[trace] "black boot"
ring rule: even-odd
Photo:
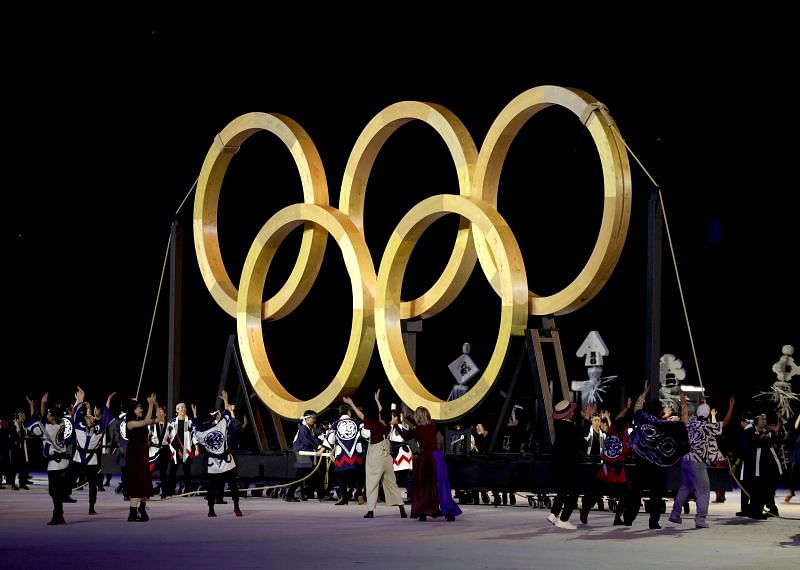
[[[400,516],[402,518],[407,518],[408,516],[405,510],[403,505],[401,505],[399,506]]]
[[[140,503],[139,507],[138,508],[138,513],[141,520],[145,522],[149,520],[149,517],[146,511],[146,507],[145,503]]]
[[[47,524],[51,526],[61,524],[65,524],[65,520],[63,516],[63,511],[60,507],[53,510],[53,514],[51,520]]]
[[[455,521],[455,516],[453,515],[446,515],[445,519],[447,520],[445,521],[451,522]]]
[[[88,514],[91,515],[97,515],[97,512],[96,512],[94,507],[95,503],[90,503],[89,507],[89,511]]]
[[[142,520],[139,515],[138,516],[137,509],[134,507],[129,507],[129,511],[128,522],[139,522]]]
[[[374,518],[374,514],[373,511],[370,510],[365,514],[363,518]]]
[[[420,522],[424,522],[427,521],[427,515],[420,515],[418,518],[418,519]]]

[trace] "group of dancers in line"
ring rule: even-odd
[[[208,421],[203,422],[196,416],[190,420],[186,415],[186,405],[178,404],[178,417],[167,425],[164,421],[165,410],[157,404],[156,395],[152,394],[146,399],[147,409],[136,399],[129,401],[119,419],[111,411],[111,401],[115,393],[110,394],[103,409],[94,408],[86,401],[84,391],[78,386],[70,418],[66,418],[63,409],[59,405],[48,406],[48,393],[43,394],[38,412],[32,399],[28,399],[31,415],[25,425],[32,435],[41,439],[44,455],[47,460],[48,490],[53,502],[53,515],[48,525],[65,524],[63,502],[74,502],[68,498],[76,474],[87,481],[89,488],[89,515],[95,515],[103,439],[110,424],[118,419],[118,431],[125,443],[123,477],[124,493],[130,503],[128,522],[147,522],[149,518],[146,507],[147,500],[154,495],[151,471],[158,453],[168,449],[175,464],[182,463],[186,469],[190,457],[198,454],[203,445],[208,467],[208,516],[216,517],[215,505],[221,498],[226,482],[231,489],[235,516],[242,517],[236,480],[236,464],[229,448],[229,434],[235,427],[234,406],[228,402],[227,392],[222,391],[223,409],[214,411]],[[166,482],[162,480],[162,497]]]
[[[660,528],[659,518],[664,509],[665,468],[681,460],[683,480],[669,521],[681,523],[680,508],[691,492],[697,497],[696,527],[705,528],[709,497],[709,483],[706,469],[719,455],[716,438],[731,418],[734,402],[732,397],[725,418],[719,423],[706,402],[697,407],[696,415],[689,419],[682,400],[683,417],[663,418],[660,402],[654,401],[644,410],[647,386],[629,415],[630,402],[617,416],[602,439],[584,435],[582,427],[572,419],[577,405],[564,399],[554,407],[555,437],[552,455],[558,490],[547,520],[559,528],[574,529],[568,518],[577,506],[577,466],[587,452],[598,446],[602,460],[594,487],[585,495],[580,520],[586,524],[589,511],[601,495],[618,496],[614,524],[630,525],[638,513],[643,488],[649,491],[650,528]],[[407,517],[395,473],[399,465],[414,463],[408,486],[411,498],[411,517],[421,521],[441,516],[451,522],[462,512],[452,497],[445,461],[429,411],[424,406],[405,416],[396,409],[386,410],[380,403],[380,389],[375,395],[375,407],[366,412],[346,397],[339,416],[322,435],[315,432],[316,412],[306,411],[292,445],[297,457],[297,476],[300,480],[313,469],[311,455],[332,451],[334,471],[339,475],[340,504],[346,504],[359,468],[365,470],[367,518],[373,518],[381,486],[387,506],[397,506],[402,519]],[[231,491],[236,517],[241,517],[236,464],[229,445],[229,436],[239,423],[225,391],[221,392],[223,407],[204,422],[186,416],[186,405],[178,404],[179,417],[166,425],[164,408],[159,408],[154,393],[146,399],[147,409],[139,402],[131,399],[119,421],[119,429],[126,441],[124,484],[130,503],[128,522],[148,521],[147,499],[154,495],[152,480],[153,448],[170,451],[172,462],[185,464],[204,447],[208,470],[208,517],[216,517],[215,504],[221,502],[226,482]],[[27,428],[42,441],[47,464],[49,493],[54,503],[51,525],[64,524],[63,503],[70,490],[66,472],[70,465],[89,482],[89,515],[94,515],[103,439],[107,426],[115,419],[111,409],[112,392],[102,410],[84,401],[84,390],[77,388],[71,422],[66,422],[59,406],[47,407],[48,393],[43,395],[38,414],[33,400],[29,400],[31,414]],[[752,485],[750,504],[743,508],[743,515],[761,519],[773,474],[771,432],[758,422],[742,428],[750,450],[743,455],[742,478]],[[637,478],[631,477],[624,466],[634,454],[637,458]],[[403,442],[414,439],[420,451],[415,456]],[[582,414],[594,424],[592,408]],[[362,438],[369,442],[366,451],[361,445]],[[632,418],[635,427],[627,429]],[[67,452],[71,443],[75,453]]]
[[[599,496],[606,495],[618,498],[613,525],[631,525],[636,517],[644,494],[650,495],[644,506],[649,515],[649,529],[660,529],[660,515],[666,512],[666,469],[680,462],[682,480],[668,518],[671,523],[683,524],[682,513],[691,494],[695,497],[697,510],[694,522],[696,528],[706,528],[710,497],[708,467],[727,462],[721,453],[717,439],[732,418],[735,401],[731,396],[724,419],[717,421],[716,412],[702,396],[693,416],[689,417],[685,395],[681,395],[679,414],[656,399],[644,405],[650,386],[646,384],[631,413],[630,402],[615,418],[606,433],[599,437],[600,463],[593,483],[583,497],[579,520],[586,525],[589,512]],[[785,471],[776,451],[779,441],[780,423],[769,428],[766,415],[742,412],[738,437],[737,460],[730,470],[742,489],[742,506],[737,515],[760,520],[768,518],[765,508],[774,516],[779,516],[774,500],[777,480]],[[559,490],[547,520],[557,527],[570,530],[578,528],[568,520],[577,506],[578,494],[576,476],[579,461],[587,451],[586,442],[593,438],[594,426],[590,428],[588,437],[573,419],[577,404],[564,400],[554,406],[555,434],[553,459]],[[794,420],[795,435],[793,471],[788,481],[790,490],[796,487],[800,468],[800,417]],[[625,464],[635,460],[636,470],[629,473]],[[594,414],[584,409],[584,418]]]

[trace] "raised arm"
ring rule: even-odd
[[[125,422],[129,428],[136,428],[144,426],[149,426],[155,422],[155,418],[151,416],[156,405],[156,394],[154,393],[147,398],[148,408],[144,419],[140,420],[134,420]]]
[[[379,419],[383,408],[380,402],[380,389],[378,389],[375,394],[375,400],[377,407]]]
[[[44,393],[41,400],[40,409],[40,415],[41,419],[46,417],[46,404],[48,400],[49,392],[45,392],[47,393]]]
[[[112,400],[116,394],[116,392],[113,392],[108,395],[105,406],[108,409],[110,409]]]
[[[649,380],[646,380],[644,386],[643,390],[636,402],[634,407],[634,411],[637,412],[643,409],[645,401],[649,391],[650,387]]]
[[[632,403],[631,397],[627,398],[626,404],[615,417],[614,419],[617,420],[622,418],[626,416],[630,408]]]
[[[35,401],[26,395],[25,397],[29,405],[30,413],[31,417],[35,415]]]
[[[363,413],[355,404],[351,398],[347,396],[343,398],[343,402],[349,405],[358,418],[364,421],[365,417]]]
[[[728,409],[725,416],[722,421],[722,427],[724,428],[731,420],[735,403],[735,399],[732,395],[729,400],[729,404]]]
[[[679,399],[680,416],[683,423],[688,425],[689,418],[688,417],[688,408],[687,401],[685,393],[681,392]]]

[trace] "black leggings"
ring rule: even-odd
[[[223,473],[208,475],[209,485],[207,496],[209,511],[212,511],[217,498],[222,499],[224,495],[224,485],[227,482],[231,490],[234,508],[239,509],[239,491],[237,481],[237,469],[235,468]]]

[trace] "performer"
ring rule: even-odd
[[[319,449],[321,444],[319,439],[314,433],[317,417],[316,411],[308,410],[304,412],[293,441],[293,450],[295,457],[296,478],[301,479],[306,476],[313,470],[314,464],[311,456],[298,454],[301,451],[311,451],[315,452]],[[300,483],[293,485],[286,490],[285,501],[295,501],[294,494],[297,487],[301,485],[301,499],[305,501],[316,492],[320,501],[324,500],[323,495],[318,483],[318,477],[314,476]]]
[[[323,445],[329,449],[334,449],[334,467],[339,480],[339,486],[340,500],[334,505],[347,505],[351,496],[351,490],[356,488],[358,477],[357,470],[363,466],[364,460],[362,443],[358,440],[361,436],[363,426],[362,422],[352,418],[353,412],[349,405],[343,405],[339,407],[340,418],[332,424],[323,441]]]
[[[637,487],[640,493],[642,489],[649,489],[649,500],[646,505],[646,510],[649,514],[649,529],[660,529],[660,517],[667,507],[664,500],[666,468],[674,464],[689,451],[688,433],[683,422],[660,419],[662,406],[659,400],[649,402],[647,411],[643,410],[645,400],[649,392],[649,382],[645,382],[644,390],[637,400],[635,407],[635,427],[630,439],[631,446],[638,459],[637,464]]]
[[[555,421],[555,439],[552,452],[554,469],[558,482],[558,491],[547,519],[550,523],[560,528],[571,530],[576,529],[575,525],[568,521],[577,503],[577,466],[582,456],[586,445],[580,433],[580,429],[572,420],[573,414],[578,405],[565,399],[557,403],[554,407],[552,416]]]
[[[414,463],[413,492],[411,517],[416,518],[420,521],[426,521],[428,516],[437,517],[441,514],[445,515],[446,520],[452,522],[462,512],[453,499],[444,457],[439,447],[436,426],[431,420],[430,412],[425,407],[419,406],[414,413],[414,422],[417,426],[409,430],[399,430],[405,439],[416,439],[420,448],[420,452]]]
[[[716,416],[707,403],[703,402],[696,408],[696,415],[689,420],[687,428],[690,445],[690,451],[683,457],[681,466],[682,476],[682,484],[676,495],[672,511],[669,517],[670,521],[677,524],[682,523],[681,514],[681,507],[687,499],[690,492],[694,492],[697,504],[697,513],[695,519],[695,528],[709,528],[706,519],[709,507],[710,489],[707,466],[715,462],[718,451],[716,444],[716,437],[722,434],[723,429],[731,419],[735,399],[731,397],[726,415],[721,422],[708,422],[709,415]],[[681,396],[682,404],[685,400],[685,396],[682,392]]]
[[[171,420],[167,428],[169,440],[171,461],[168,482],[166,488],[168,496],[174,494],[176,485],[176,476],[179,466],[183,474],[183,490],[190,491],[192,486],[191,475],[191,464],[193,456],[191,429],[191,422],[187,416],[187,408],[185,403],[177,403],[176,408],[176,417]],[[192,404],[193,415],[197,419],[196,407]]]
[[[27,425],[32,434],[42,439],[44,456],[48,459],[47,469],[48,475],[48,488],[54,507],[52,518],[48,525],[64,524],[63,509],[64,497],[69,493],[67,477],[67,472],[70,462],[67,450],[67,444],[72,434],[72,424],[64,421],[62,409],[54,406],[47,410],[48,392],[42,396],[40,414],[36,414],[33,400],[26,398],[29,403],[31,416]],[[47,424],[41,419],[45,416]]]
[[[740,510],[736,512],[736,516],[743,517],[749,517],[751,513],[750,506],[750,493],[752,493],[752,486],[748,480],[745,484],[744,477],[745,471],[750,469],[745,465],[750,459],[750,450],[752,446],[753,436],[755,429],[753,421],[753,415],[748,411],[741,413],[740,420],[741,431],[738,436],[738,443],[736,451],[737,458],[731,470],[734,475],[738,469],[738,482],[741,490],[740,497]]]
[[[128,522],[148,521],[149,517],[146,511],[146,500],[153,495],[152,480],[148,459],[148,431],[147,427],[155,422],[153,412],[157,405],[155,393],[147,397],[148,409],[144,415],[142,405],[134,399],[129,403],[125,421],[125,432],[128,442],[125,458],[127,469],[125,477],[125,487],[130,500]]]
[[[777,508],[774,504],[775,485],[778,477],[783,473],[781,464],[775,452],[774,445],[778,439],[776,431],[767,428],[767,414],[761,414],[755,418],[755,430],[748,430],[749,439],[747,453],[743,467],[742,480],[746,485],[751,494],[749,510],[749,517],[756,519],[764,519],[769,518],[763,512],[764,507],[768,506],[770,511],[773,515],[778,516]]]
[[[101,419],[98,423],[89,403],[84,402],[85,392],[79,385],[76,394],[76,403],[73,409],[73,423],[76,442],[72,465],[77,469],[81,479],[85,479],[89,485],[89,515],[96,515],[95,507],[100,476],[100,456],[105,429],[113,418],[110,408],[110,403],[116,392],[112,393],[108,396],[105,409]]]
[[[366,472],[367,512],[363,518],[373,518],[378,498],[378,488],[382,483],[386,506],[398,506],[401,518],[407,518],[400,492],[397,486],[393,466],[393,458],[391,452],[391,444],[388,438],[391,428],[381,416],[382,408],[380,401],[380,389],[375,392],[375,399],[379,420],[375,420],[366,416],[354,403],[352,399],[348,397],[343,398],[344,402],[349,405],[370,433],[366,459]],[[393,416],[391,421],[396,425],[398,417]]]
[[[395,473],[397,486],[406,488],[407,503],[411,500],[413,487],[412,486],[413,459],[414,455],[411,447],[403,438],[399,431],[399,428],[409,429],[409,426],[401,424],[402,420],[402,414],[392,405],[391,415],[392,415],[391,429],[389,437],[392,446],[393,466]]]
[[[161,499],[165,499],[167,495],[168,474],[170,469],[171,463],[170,444],[171,434],[169,430],[169,424],[166,420],[166,406],[158,406],[156,422],[148,427],[148,438],[149,442],[148,455],[151,471],[159,470],[159,487]]]
[[[224,408],[221,413],[216,410],[213,425],[208,429],[200,431],[196,416],[192,422],[192,438],[198,444],[202,444],[206,450],[209,484],[207,499],[209,517],[216,517],[215,504],[217,498],[222,499],[226,481],[230,487],[234,506],[234,514],[238,517],[244,516],[239,507],[239,491],[237,483],[237,472],[235,460],[229,449],[228,432],[229,427],[234,420],[232,413],[232,407],[228,401],[228,393],[223,389],[219,398],[223,400]]]
[[[10,457],[11,469],[9,476],[10,481],[14,490],[22,489],[29,490],[28,483],[28,465],[29,461],[27,445],[27,441],[30,437],[26,425],[26,415],[23,410],[19,410],[15,415],[15,419],[9,430]],[[17,474],[19,477],[19,487],[15,482]]]
[[[629,427],[628,411],[632,403],[630,397],[625,407],[618,413],[605,435],[600,457],[601,465],[596,474],[596,478],[592,482],[592,489],[584,494],[581,508],[579,512],[580,519],[583,524],[588,524],[588,515],[595,503],[601,501],[601,495],[604,494],[617,499],[614,522],[613,524],[630,526],[639,508],[640,498],[632,489],[631,481],[625,467],[625,463],[632,451],[629,444],[628,425]]]

